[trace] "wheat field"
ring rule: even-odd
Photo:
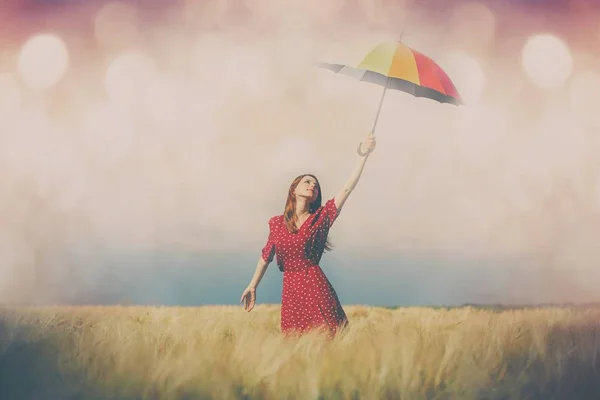
[[[171,307],[5,307],[0,310],[0,399],[358,399],[600,399],[600,308],[532,308],[499,310],[465,307],[444,309],[424,308],[402,308],[392,309],[361,306],[346,306],[350,327],[331,342],[317,334],[285,339],[279,332],[279,306],[259,304],[250,314],[235,306]]]

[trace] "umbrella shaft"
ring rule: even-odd
[[[378,108],[375,118],[373,126],[371,131],[371,135],[374,135],[378,120],[379,116],[382,106],[387,89],[390,79],[388,76],[387,81],[388,81],[384,87],[383,91]]]

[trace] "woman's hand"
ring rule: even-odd
[[[248,286],[244,291],[242,294],[241,298],[240,303],[245,302],[244,307],[245,310],[249,312],[253,309],[256,302],[256,288],[252,287],[253,286]]]
[[[370,153],[375,149],[376,145],[376,141],[375,136],[374,137],[370,131],[365,140],[359,145],[359,147],[358,151],[359,155],[364,156]]]

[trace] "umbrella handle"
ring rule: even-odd
[[[357,149],[357,153],[362,157],[368,155],[373,150],[370,150],[366,152],[361,152],[362,141],[358,145]],[[369,137],[373,136],[373,132],[371,130],[368,135]]]
[[[358,144],[357,151],[358,155],[362,157],[367,155],[372,151],[370,150],[366,152],[361,152],[361,148],[362,142]]]

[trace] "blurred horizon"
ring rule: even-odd
[[[267,219],[282,212],[288,188],[294,176],[314,172],[322,183],[324,203],[343,186],[357,163],[356,146],[372,126],[382,88],[315,68],[316,61],[356,64],[378,42],[398,39],[435,60],[451,78],[468,105],[461,108],[393,91],[387,94],[377,128],[378,146],[331,233],[334,251],[324,255],[321,265],[344,304],[387,305],[446,305],[472,303],[600,302],[596,288],[600,280],[598,237],[600,230],[600,80],[600,2],[590,1],[469,1],[319,0],[93,1],[8,0],[0,4],[0,174],[4,183],[0,197],[3,226],[0,232],[0,303],[58,304],[235,304],[252,276],[268,233]],[[273,263],[259,287],[259,303],[279,303],[282,275]]]

